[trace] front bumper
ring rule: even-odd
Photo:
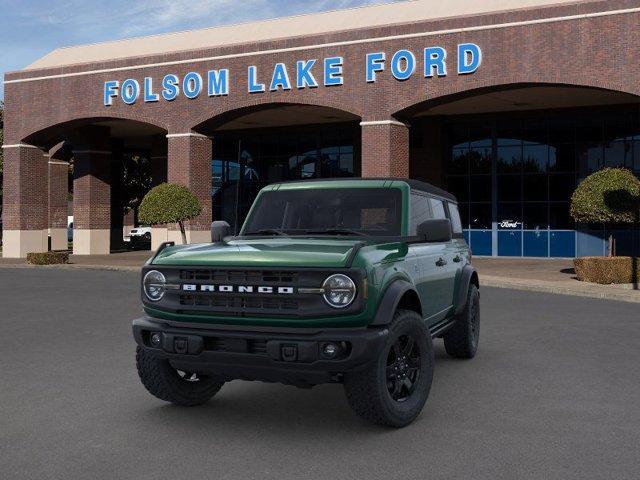
[[[307,331],[303,329],[229,330],[227,325],[219,328],[197,325],[181,326],[150,317],[143,317],[133,321],[133,332],[136,343],[161,358],[168,359],[175,369],[204,374],[213,374],[227,381],[235,379],[269,381],[304,386],[341,381],[343,373],[360,369],[377,358],[384,345],[388,332],[387,328],[328,329]],[[330,359],[323,351],[328,343],[337,346],[338,353]],[[159,341],[155,345],[152,341],[153,335]]]

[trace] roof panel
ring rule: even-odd
[[[484,0],[480,1],[460,0],[410,0],[356,8],[287,17],[166,34],[56,49],[28,66],[25,70],[48,68],[142,56],[148,56],[240,44],[327,33],[356,29],[487,13],[562,4],[581,3],[576,0]]]

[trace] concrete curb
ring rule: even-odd
[[[568,286],[560,285],[555,282],[545,282],[537,280],[514,279],[492,276],[485,276],[480,273],[480,282],[481,286],[547,293],[575,296],[608,300],[621,301],[633,303],[640,303],[640,291],[628,289],[623,289],[618,286],[601,285],[583,284],[577,281],[575,286]]]

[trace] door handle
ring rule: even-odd
[[[447,261],[445,260],[441,257],[435,262],[436,266],[441,267],[447,265]]]
[[[462,258],[458,255],[456,255],[453,259],[454,262],[457,263],[461,262],[462,260]]]

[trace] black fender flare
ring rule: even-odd
[[[466,306],[469,287],[472,282],[479,286],[478,274],[475,268],[472,265],[468,264],[463,267],[459,282],[459,288],[457,292],[455,315],[461,314]]]
[[[390,323],[403,295],[408,291],[413,291],[417,294],[414,285],[407,281],[402,279],[398,279],[393,281],[392,281],[386,289],[381,301],[378,305],[378,309],[374,318],[370,325],[383,326]]]

